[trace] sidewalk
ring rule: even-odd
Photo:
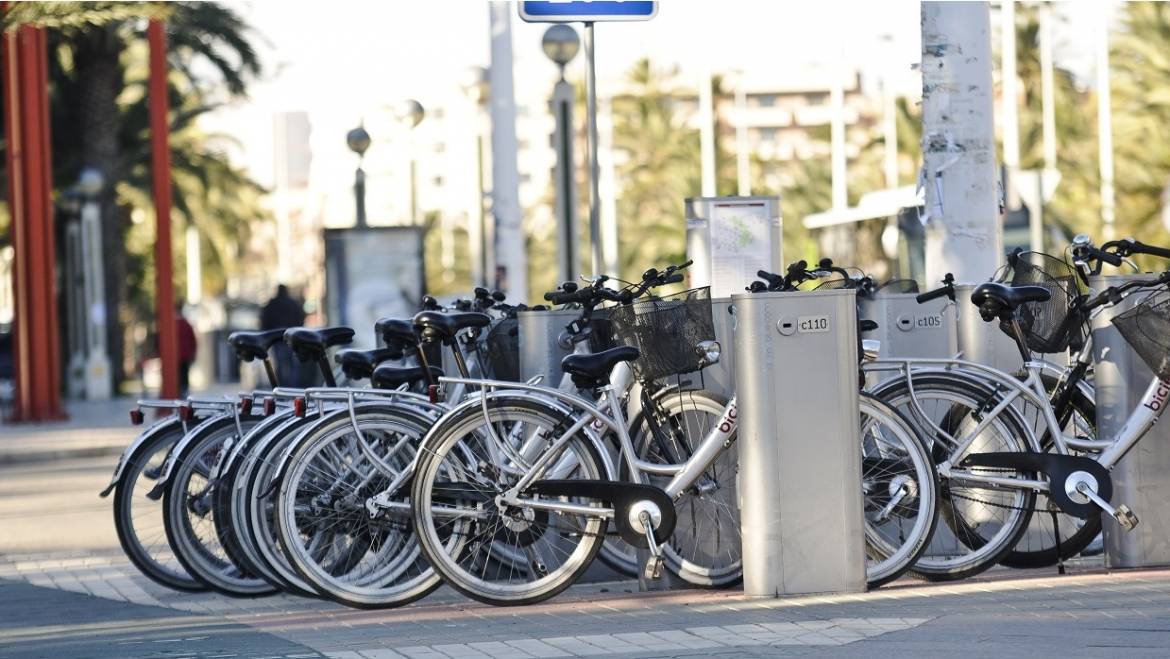
[[[69,419],[63,421],[28,423],[0,423],[0,466],[77,458],[116,456],[140,433],[144,426],[133,426],[128,412],[136,407],[137,400],[150,396],[136,395],[119,397],[106,401],[68,400],[64,402]],[[240,386],[233,384],[216,386],[209,390],[193,392],[197,395],[217,396],[235,394]],[[153,422],[153,415],[148,411],[146,424]]]

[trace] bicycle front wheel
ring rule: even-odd
[[[896,579],[910,569],[928,547],[937,523],[938,513],[938,497],[937,474],[929,449],[919,437],[911,423],[896,410],[870,395],[862,394],[860,400],[861,424],[862,482],[867,558],[867,582],[871,589]]]
[[[523,396],[498,396],[454,412],[429,434],[421,449],[412,489],[412,511],[417,538],[429,562],[448,584],[468,597],[493,605],[523,605],[549,599],[574,583],[591,563],[603,543],[606,521],[602,516],[580,511],[602,505],[598,501],[575,497],[551,497],[539,500],[545,504],[573,504],[573,511],[551,511],[521,504],[505,505],[498,498],[533,469],[533,465],[574,423],[563,410]],[[583,430],[570,437],[536,476],[541,479],[598,480],[608,477],[598,448]]]

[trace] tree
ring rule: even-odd
[[[673,84],[677,69],[656,69],[647,58],[638,61],[627,75],[629,93],[615,98],[613,102],[614,128],[614,145],[618,162],[616,174],[620,181],[618,204],[621,274],[626,279],[638,277],[648,265],[683,261],[685,252],[684,198],[699,194],[699,137],[697,132],[686,126],[675,110],[676,93]]]
[[[105,264],[108,333],[113,364],[124,365],[125,325],[132,319],[128,302],[145,311],[151,292],[145,271],[152,257],[141,239],[128,241],[132,209],[150,209],[149,163],[144,18],[161,18],[167,21],[172,134],[173,196],[177,217],[195,223],[208,244],[213,263],[230,263],[236,230],[259,215],[257,202],[261,189],[231,164],[212,138],[197,131],[195,119],[215,106],[207,100],[224,89],[227,96],[243,96],[247,81],[261,72],[260,60],[250,43],[250,29],[234,10],[213,2],[152,3],[148,2],[14,2],[4,16],[5,30],[24,22],[50,28],[50,78],[55,181],[62,186],[74,182],[83,166],[99,169],[108,183],[102,199],[102,236],[108,257]],[[196,71],[213,71],[210,77]]]

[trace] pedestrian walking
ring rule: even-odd
[[[183,315],[182,303],[175,307],[179,354],[179,381],[180,395],[184,397],[188,394],[190,370],[196,357],[198,348],[197,338],[193,327]]]
[[[293,298],[288,287],[281,283],[276,290],[276,294],[262,307],[260,315],[260,330],[282,329],[304,325],[306,316],[302,303]],[[274,358],[279,382],[286,386],[301,387],[314,385],[312,373],[301,367],[286,344],[279,342],[274,347]]]

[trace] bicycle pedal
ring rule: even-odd
[[[1122,527],[1127,531],[1131,531],[1139,524],[1139,520],[1135,513],[1127,506],[1123,504],[1116,506],[1113,516]]]
[[[658,556],[651,556],[647,561],[645,565],[643,574],[646,579],[659,579],[662,574],[662,570],[664,562],[662,558]]]

